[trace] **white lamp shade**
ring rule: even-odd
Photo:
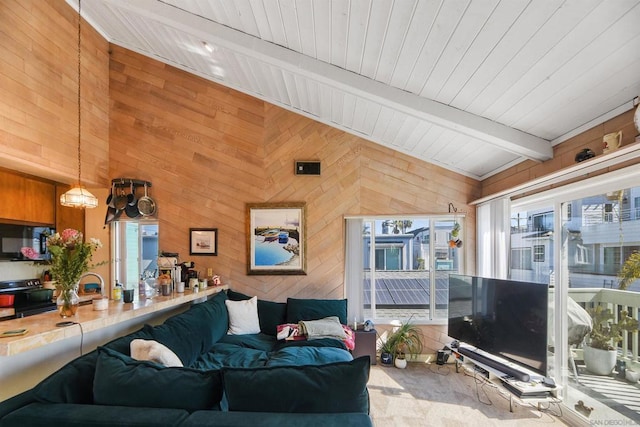
[[[81,187],[74,187],[60,196],[60,202],[62,206],[78,208],[93,208],[97,207],[98,203],[98,199],[93,195],[85,189]]]

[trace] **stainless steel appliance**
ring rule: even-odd
[[[22,247],[30,247],[39,255],[37,259],[46,260],[51,258],[47,251],[46,243],[46,239],[48,235],[55,233],[53,228],[45,226],[37,226],[10,224],[0,223],[0,260],[23,261],[30,261],[30,259],[24,256],[21,252]]]
[[[39,279],[32,279],[28,280],[4,281],[0,282],[0,295],[14,295],[13,307],[15,311],[15,315],[8,318],[20,318],[50,311],[56,310],[56,304],[53,300],[53,289],[48,289],[43,287]]]

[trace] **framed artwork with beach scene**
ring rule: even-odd
[[[247,204],[247,232],[248,240],[247,244],[248,258],[247,275],[306,275],[306,214],[304,202],[293,202],[291,203],[263,203]]]
[[[217,256],[217,228],[190,228],[190,255],[200,255]]]

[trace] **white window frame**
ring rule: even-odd
[[[365,223],[378,221],[392,218],[394,219],[423,220],[427,218],[430,220],[430,241],[434,243],[429,245],[430,253],[428,271],[431,286],[429,306],[429,320],[412,320],[412,323],[423,325],[447,325],[447,318],[434,318],[436,299],[435,295],[436,275],[435,243],[436,239],[435,224],[440,221],[457,220],[461,226],[459,237],[463,242],[465,238],[465,213],[447,214],[427,214],[421,215],[405,215],[401,214],[380,216],[345,216],[345,220],[358,220],[360,231],[358,238],[359,242],[354,241],[357,235],[356,229],[358,225],[352,225],[346,224],[345,251],[345,276],[344,280],[345,296],[348,300],[348,315],[350,320],[356,319],[362,322],[363,318],[363,266],[362,255],[364,251],[364,246],[362,242],[362,230]],[[459,274],[466,274],[466,259],[464,249],[459,249],[460,253]],[[389,325],[395,319],[385,318],[379,318],[375,316],[372,320],[374,324]],[[375,248],[375,225],[370,230],[371,234],[371,246]],[[375,266],[375,251],[369,251],[370,265]],[[372,292],[371,299],[372,310],[375,314],[375,292]],[[375,280],[375,267],[371,272],[371,281]],[[356,253],[360,255],[355,260],[350,253]]]

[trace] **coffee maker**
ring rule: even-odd
[[[194,268],[196,263],[192,262],[184,262],[181,266],[182,270],[181,274],[182,280],[185,284],[185,288],[189,288],[190,279],[194,278],[197,279],[198,277],[198,272]]]

